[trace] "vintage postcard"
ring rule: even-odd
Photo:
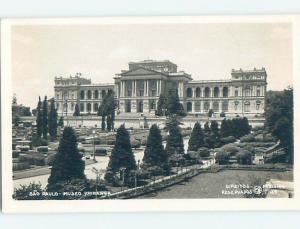
[[[299,156],[297,156],[299,123],[294,117],[294,112],[299,111],[299,99],[295,100],[299,86],[300,64],[300,17],[295,15],[267,16],[146,17],[26,19],[4,19],[1,23],[1,84],[2,192],[4,212],[61,212],[164,211],[261,210],[300,210]]]

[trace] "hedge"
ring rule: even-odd
[[[20,162],[26,162],[30,164],[30,165],[34,165],[41,166],[45,165],[45,158],[43,153],[33,153],[29,154],[23,155],[19,157]]]
[[[28,169],[30,168],[30,164],[26,162],[14,162],[13,165],[13,171],[16,171]]]

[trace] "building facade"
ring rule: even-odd
[[[92,84],[91,80],[83,78],[79,73],[72,77],[67,78],[59,77],[55,77],[55,96],[58,113],[62,115],[73,115],[75,104],[79,104],[81,114],[96,114],[99,106],[108,90],[113,90],[117,104],[117,113],[122,115],[128,113],[150,115],[154,115],[160,94],[167,95],[167,91],[176,89],[180,100],[186,112],[190,115],[199,115],[206,114],[210,109],[216,114],[224,112],[227,115],[239,115],[252,116],[264,114],[265,97],[267,82],[267,75],[265,69],[241,70],[231,70],[231,77],[227,80],[193,80],[191,76],[183,71],[177,71],[177,65],[167,60],[160,61],[148,60],[137,62],[130,62],[128,70],[124,70],[114,76],[114,84]]]

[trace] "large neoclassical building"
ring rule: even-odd
[[[130,62],[127,70],[123,70],[114,76],[114,84],[92,84],[91,80],[84,78],[79,72],[74,76],[66,77],[55,77],[55,96],[57,109],[60,115],[73,115],[76,103],[78,104],[82,115],[92,115],[96,114],[104,96],[109,90],[113,90],[118,106],[117,113],[121,115],[127,113],[138,113],[146,115],[155,115],[155,111],[160,94],[166,94],[171,89],[177,89],[180,100],[184,108],[189,115],[193,115],[206,114],[211,108],[215,114],[224,112],[228,115],[240,115],[251,116],[263,114],[264,110],[266,88],[267,84],[266,80],[267,76],[265,69],[237,70],[232,69],[230,78],[226,80],[193,80],[191,75],[177,69],[177,65],[167,60],[160,61],[148,60],[137,62]]]

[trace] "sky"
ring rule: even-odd
[[[155,24],[73,25],[14,25],[11,30],[12,78],[13,92],[17,97],[18,103],[35,108],[38,100],[38,96],[51,98],[54,94],[54,76],[60,76],[67,77],[81,71],[83,76],[91,79],[93,83],[113,83],[113,77],[122,70],[128,69],[128,62],[148,59],[161,60],[167,59],[178,65],[178,70],[183,70],[192,75],[194,80],[205,80],[230,79],[231,69],[249,69],[265,67],[267,74],[268,90],[281,90],[292,85],[292,29],[289,24],[255,23],[239,23],[219,24]]]

